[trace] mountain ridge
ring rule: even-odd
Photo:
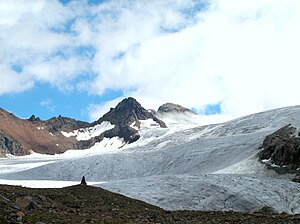
[[[21,119],[10,113],[2,109],[0,112],[0,127],[2,134],[1,140],[2,144],[2,148],[0,148],[1,151],[5,151],[8,150],[8,152],[14,155],[24,155],[29,154],[33,151],[38,153],[47,154],[52,154],[65,152],[68,149],[73,148],[74,139],[70,138],[68,139],[61,135],[61,133],[51,133],[48,129],[43,126],[34,125],[32,122],[25,119]],[[13,144],[20,145],[19,150],[16,154],[13,148],[8,146]]]
[[[72,118],[64,117],[60,115],[57,117],[53,117],[49,119],[45,120],[41,120],[39,117],[35,117],[35,115],[32,115],[28,120],[36,126],[39,127],[43,127],[41,126],[47,127],[48,131],[54,133],[61,131],[66,131],[64,132],[72,131],[76,129],[85,128],[90,126],[91,124],[87,122],[76,120]]]
[[[109,139],[117,138],[124,142],[122,145],[132,143],[136,141],[140,138],[139,130],[141,125],[141,120],[153,120],[153,125],[163,128],[167,127],[165,123],[143,107],[133,97],[123,99],[115,108],[113,108],[96,121],[91,123],[80,121],[71,118],[60,116],[51,118],[46,120],[42,120],[34,115],[27,119],[21,119],[14,115],[0,108],[0,138],[1,142],[0,147],[0,155],[3,156],[7,153],[15,155],[23,155],[30,154],[31,151],[44,154],[51,154],[62,153],[71,149],[87,149],[92,147],[106,138]],[[102,133],[94,134],[89,132],[97,131],[97,127],[106,121],[112,126],[108,130],[104,129]],[[82,139],[77,136],[85,133],[91,137]]]

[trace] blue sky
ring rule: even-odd
[[[300,2],[296,0],[226,0],[176,0],[155,1],[139,0],[109,1],[99,0],[71,1],[65,0],[57,1],[37,0],[21,1],[1,0],[0,8],[0,106],[22,118],[27,118],[33,114],[44,119],[60,115],[88,121],[96,120],[125,97],[132,96],[147,108],[156,109],[165,102],[177,103],[194,110],[203,116],[219,117],[218,121],[278,107],[300,104],[300,100],[296,92],[299,80],[300,36]]]
[[[74,91],[66,93],[59,91],[56,87],[52,87],[46,84],[36,84],[33,88],[22,93],[13,93],[0,96],[1,106],[3,108],[14,113],[16,115],[22,118],[28,118],[32,115],[38,116],[44,120],[51,118],[51,117],[60,115],[73,118],[75,119],[89,121],[89,113],[88,108],[90,104],[99,104],[103,102],[111,100],[116,98],[122,96],[122,92],[114,91],[106,91],[106,93],[100,96],[96,95],[90,95],[86,92],[78,91]]]

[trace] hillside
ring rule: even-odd
[[[31,151],[43,154],[50,154],[61,153],[73,148],[73,144],[76,142],[76,138],[67,138],[63,136],[60,132],[54,132],[54,131],[51,125],[47,125],[52,120],[44,121],[32,122],[32,118],[28,120],[19,118],[12,114],[0,108],[0,150],[3,153],[1,154],[8,153],[15,155],[26,155],[31,153]]]
[[[267,208],[259,212],[252,213],[222,212],[178,211],[167,211],[140,201],[131,199],[118,194],[115,194],[99,188],[82,185],[78,185],[65,188],[43,189],[38,189],[24,188],[17,186],[0,185],[0,223],[92,223],[187,223],[211,224],[228,223],[263,223],[267,224],[280,223],[291,224],[300,222],[300,216],[293,216],[286,214],[279,214],[271,213]]]

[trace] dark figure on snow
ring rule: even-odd
[[[85,178],[85,176],[83,176],[80,184],[83,185],[87,185]]]

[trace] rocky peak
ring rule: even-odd
[[[171,112],[180,113],[187,112],[195,114],[193,113],[195,112],[193,112],[187,108],[184,107],[180,105],[171,103],[166,103],[162,105],[158,108],[158,112],[161,113],[173,113]]]
[[[160,127],[166,127],[165,123],[156,117],[150,112],[141,106],[141,104],[137,102],[134,98],[130,97],[121,101],[115,108],[111,108],[110,111],[97,121],[97,123],[101,123],[103,121],[108,121],[115,125],[124,126],[128,126],[132,124],[133,122],[141,120],[153,119]]]
[[[36,123],[41,122],[41,119],[39,117],[35,117],[35,115],[33,115],[27,120],[30,121],[32,123]]]
[[[141,106],[141,104],[137,102],[134,98],[130,97],[121,101],[115,108],[111,108],[109,112],[107,113],[97,121],[92,124],[93,125],[101,124],[103,122],[107,121],[114,125],[114,128],[106,131],[99,136],[97,136],[93,139],[86,141],[80,141],[78,147],[81,148],[87,148],[96,142],[99,142],[103,140],[103,138],[111,138],[116,137],[123,138],[125,143],[131,143],[136,141],[141,137],[138,130],[140,127],[140,120],[152,119],[159,127],[163,128],[167,127],[165,123],[150,112]]]

